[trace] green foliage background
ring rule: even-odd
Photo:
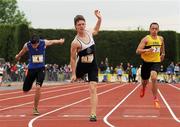
[[[23,24],[18,25],[0,25],[0,57],[6,58],[6,61],[15,62],[14,57],[16,53],[18,53],[23,46],[25,42],[29,40],[32,34],[38,34],[41,38],[46,39],[54,39],[65,38],[65,42],[64,45],[55,45],[47,48],[46,53],[46,63],[56,63],[60,65],[65,64],[69,64],[70,60],[70,46],[76,34],[75,30],[55,29],[32,29],[34,28],[29,29],[27,25]],[[141,64],[140,56],[135,53],[137,47],[142,38],[148,34],[148,31],[101,31],[98,35],[94,37],[96,43],[97,59],[98,63],[108,57],[111,65],[115,66],[121,63],[121,62],[125,63],[129,62],[135,65]],[[180,34],[173,31],[163,31],[158,34],[164,37],[165,43],[166,54],[165,61],[162,63],[167,66],[171,61],[178,62],[180,61]],[[23,62],[27,61],[27,55],[20,60]]]

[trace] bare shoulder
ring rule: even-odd
[[[147,43],[148,39],[148,36],[146,36],[142,38],[141,43]]]
[[[26,42],[23,47],[24,50],[28,50],[28,48],[27,43],[29,42]]]
[[[159,38],[162,40],[160,41],[164,41],[164,40],[163,36],[159,36]]]
[[[76,38],[72,41],[71,46],[73,48],[77,48],[81,47],[81,46],[77,39]]]
[[[23,47],[27,47],[27,43],[29,42],[26,42]]]

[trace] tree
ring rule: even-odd
[[[14,38],[15,42],[13,43],[15,43],[17,47],[16,54],[18,50],[19,52],[27,41],[28,43],[30,36],[30,32],[28,26],[25,24],[20,24],[16,25],[14,34]],[[26,54],[21,58],[21,62],[25,62],[28,58],[28,54]]]
[[[30,25],[30,22],[26,20],[28,19],[25,18],[25,14],[22,11],[18,10],[17,1],[15,0],[0,0],[0,24],[17,24],[21,23],[25,24]]]

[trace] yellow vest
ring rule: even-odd
[[[154,39],[149,35],[147,35],[146,38],[147,38],[147,42],[145,46],[145,49],[152,48],[154,49],[153,52],[147,52],[141,53],[141,58],[146,62],[158,62],[162,61],[160,59],[160,51],[162,43],[162,42],[159,36],[158,35],[156,39]]]

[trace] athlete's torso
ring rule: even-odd
[[[27,46],[29,53],[29,60],[28,69],[30,69],[41,68],[45,66],[45,42],[44,40],[40,40],[39,43],[39,44],[37,48],[33,48],[31,43],[29,42],[28,41]]]
[[[156,39],[154,39],[149,35],[146,36],[147,42],[145,46],[145,49],[152,48],[153,48],[153,52],[145,52],[141,54],[141,58],[146,62],[158,62],[162,61],[160,59],[160,53],[162,42],[159,36],[158,35]]]
[[[87,43],[86,43],[81,40],[76,36],[75,39],[80,43],[81,47],[81,48],[78,53],[78,64],[89,65],[87,66],[92,65],[93,65],[95,64],[96,66],[96,60],[95,51],[96,53],[95,48],[95,43],[93,39],[92,34],[90,34],[90,33],[86,31],[86,35],[87,34],[89,38],[89,42]]]

